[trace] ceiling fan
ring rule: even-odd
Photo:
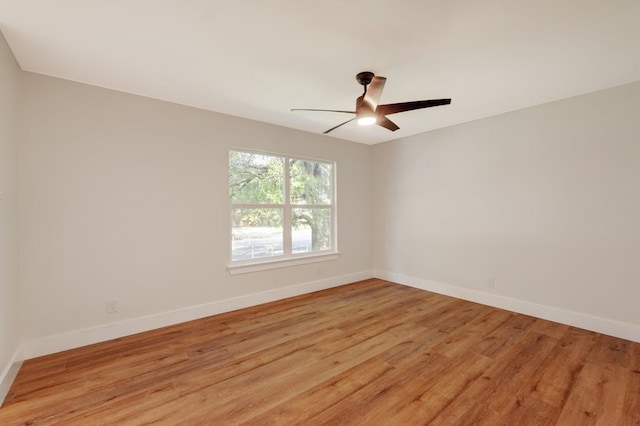
[[[355,111],[318,109],[291,109],[291,111],[309,111],[332,112],[355,114],[355,117],[337,125],[323,132],[324,135],[354,120],[363,126],[377,124],[389,130],[395,131],[400,128],[385,116],[406,111],[450,104],[452,99],[439,99],[405,102],[379,105],[379,101],[386,81],[386,77],[376,76],[372,72],[366,71],[357,74],[356,79],[358,83],[364,86],[364,93],[357,98]]]

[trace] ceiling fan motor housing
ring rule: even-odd
[[[369,85],[372,80],[374,76],[374,72],[364,71],[366,72],[361,72],[356,75],[356,79],[358,83],[364,86]]]

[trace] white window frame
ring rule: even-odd
[[[283,154],[233,147],[228,150],[229,155],[232,151],[279,157],[284,160],[284,192],[283,204],[232,204],[228,197],[228,219],[229,259],[227,270],[232,275],[306,264],[334,260],[339,258],[337,230],[337,166],[336,161]],[[236,261],[232,260],[233,240],[232,231],[233,233],[232,211],[235,208],[283,208],[283,255]],[[290,198],[290,160],[296,160],[327,163],[332,165],[331,187],[331,205],[292,204]],[[331,213],[331,247],[325,250],[308,253],[292,254],[292,211],[295,208],[311,209],[316,208],[329,209]],[[229,186],[229,180],[227,180],[227,190]],[[229,170],[229,162],[226,169]]]

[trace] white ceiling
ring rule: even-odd
[[[349,0],[55,0],[0,0],[0,26],[21,67],[25,70],[316,133],[319,133],[351,117],[343,114],[315,112],[290,112],[290,108],[352,109],[363,88],[355,81],[355,73],[368,70],[388,78],[380,103],[451,97],[452,105],[390,115],[401,128],[394,133],[378,126],[360,127],[353,122],[329,134],[334,137],[372,144],[597,90],[640,80],[640,0]]]

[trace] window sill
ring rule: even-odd
[[[331,253],[284,259],[263,261],[246,264],[232,265],[227,266],[227,270],[230,275],[234,275],[261,271],[289,267],[338,259],[340,254],[337,252],[331,252]]]

